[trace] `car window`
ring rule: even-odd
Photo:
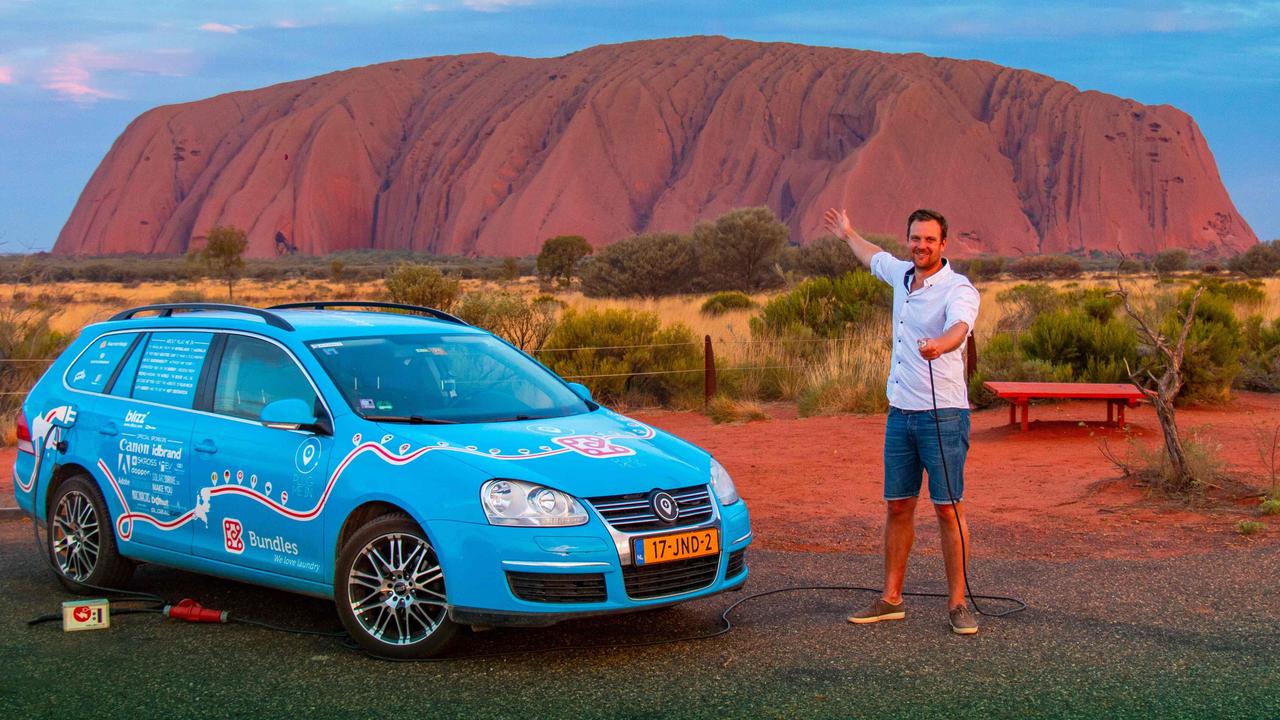
[[[494,337],[478,334],[450,335],[396,335],[337,339],[310,343],[310,348],[354,411],[362,415],[433,420],[451,422],[484,422],[557,417],[589,411],[589,407],[550,371]]]
[[[134,399],[164,404],[182,408],[192,408],[201,369],[212,339],[212,332],[158,332],[152,333],[141,356],[136,372],[132,394]]]
[[[135,343],[116,374],[116,378],[110,387],[105,388],[109,395],[120,397],[129,397],[132,392],[135,378],[140,359],[145,350],[146,337]]]
[[[77,390],[93,392],[103,392],[116,367],[137,336],[137,333],[118,333],[99,337],[93,341],[68,370],[66,376],[69,386]]]
[[[285,399],[300,399],[315,408],[316,397],[311,384],[292,358],[278,346],[260,339],[239,335],[229,335],[219,364],[212,409],[216,413],[258,421],[262,409],[270,403]]]

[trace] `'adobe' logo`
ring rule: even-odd
[[[244,549],[244,543],[242,539],[242,526],[239,520],[227,518],[223,520],[224,542],[226,551],[235,554],[241,554]]]

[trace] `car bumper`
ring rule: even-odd
[[[517,528],[458,522],[429,523],[429,532],[440,556],[452,618],[460,623],[491,626],[542,626],[570,618],[642,610],[704,597],[743,586],[749,574],[744,551],[752,540],[748,510],[742,501],[720,509],[717,521],[700,527],[717,527],[720,532],[720,551],[714,556],[637,568],[616,543],[619,536],[594,515],[587,525],[569,528]],[[624,536],[629,540],[654,532]],[[693,528],[676,528],[672,533]]]

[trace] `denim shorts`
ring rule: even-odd
[[[937,425],[935,429],[934,410],[906,411],[891,407],[887,418],[884,445],[884,499],[893,500],[918,497],[922,483],[922,472],[927,471],[929,479],[929,497],[936,504],[947,504],[953,497],[958,503],[962,498],[964,465],[970,443],[970,410],[958,408],[941,408],[937,410]],[[941,432],[941,446],[945,455],[945,475],[937,435]]]

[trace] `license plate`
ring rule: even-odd
[[[675,534],[637,539],[634,544],[635,565],[649,565],[710,555],[719,552],[719,538],[717,529],[711,528]]]

